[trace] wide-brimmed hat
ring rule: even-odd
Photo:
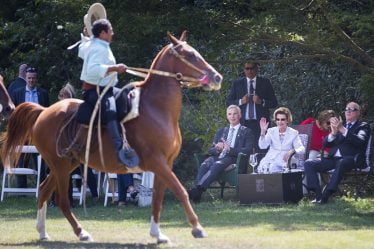
[[[86,28],[89,35],[90,36],[92,36],[92,26],[95,21],[99,19],[106,19],[107,17],[105,7],[100,3],[95,3],[91,5],[87,13],[84,17],[84,23]]]

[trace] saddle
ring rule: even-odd
[[[118,122],[123,123],[139,116],[139,111],[138,111],[140,95],[140,88],[135,87],[136,82],[128,84],[123,88],[119,91],[115,93],[116,104],[117,110],[117,118]],[[94,106],[89,103],[83,102],[79,107],[77,112],[76,119],[78,123],[82,124],[89,125],[90,120],[95,106]],[[97,117],[96,115],[95,123],[97,123]],[[102,119],[101,123],[105,124]]]
[[[84,154],[86,147],[86,143],[89,123],[94,107],[84,102],[71,108],[66,112],[66,116],[62,126],[59,131],[59,135],[57,139],[56,148],[57,155],[61,157],[69,157],[73,158],[73,154]],[[119,123],[124,123],[139,116],[140,88],[135,87],[136,81],[123,88],[115,95],[117,108],[117,119]],[[98,147],[98,136],[97,121],[97,116],[96,118],[93,130],[90,149],[90,153],[94,153]],[[102,122],[104,126],[106,124]]]

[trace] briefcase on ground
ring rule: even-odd
[[[260,174],[239,174],[239,196],[240,204],[244,204],[265,203],[269,204],[292,203],[296,203],[303,197],[302,186],[302,172],[288,172],[286,173]]]

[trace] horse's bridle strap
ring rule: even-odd
[[[153,74],[168,77],[174,78],[178,81],[179,81],[182,86],[194,87],[198,86],[199,79],[194,77],[184,76],[183,74],[179,73],[172,73],[164,71],[154,69],[150,69],[133,67],[128,67],[126,71],[126,72],[131,74],[137,76],[145,78],[147,77],[147,74]],[[175,50],[175,48],[171,47],[170,49],[170,53],[177,58],[187,65],[189,67],[197,71],[203,75],[204,75],[204,72],[198,68],[188,61]],[[178,46],[181,44],[177,45]]]

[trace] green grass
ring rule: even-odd
[[[165,202],[162,214],[161,227],[163,231],[172,241],[171,248],[281,248],[290,249],[316,248],[321,249],[342,248],[363,249],[374,248],[374,199],[361,199],[357,201],[345,198],[336,198],[327,205],[312,205],[307,201],[303,201],[296,205],[264,206],[260,205],[248,206],[239,206],[234,194],[228,194],[223,202],[208,195],[202,203],[194,206],[202,224],[210,237],[203,239],[194,239],[191,235],[191,230],[187,222],[182,207],[170,195]],[[150,208],[140,208],[130,205],[123,209],[119,209],[116,205],[110,205],[104,209],[102,200],[98,203],[88,202],[88,216],[84,214],[83,207],[72,208],[84,228],[94,237],[95,242],[87,243],[79,242],[66,219],[62,215],[58,208],[48,208],[47,219],[47,231],[51,237],[50,241],[42,242],[38,241],[38,235],[35,229],[36,209],[36,199],[31,197],[7,197],[0,205],[0,248],[167,248],[171,246],[156,245],[155,240],[148,235],[149,231]],[[215,191],[213,197],[218,195]]]

